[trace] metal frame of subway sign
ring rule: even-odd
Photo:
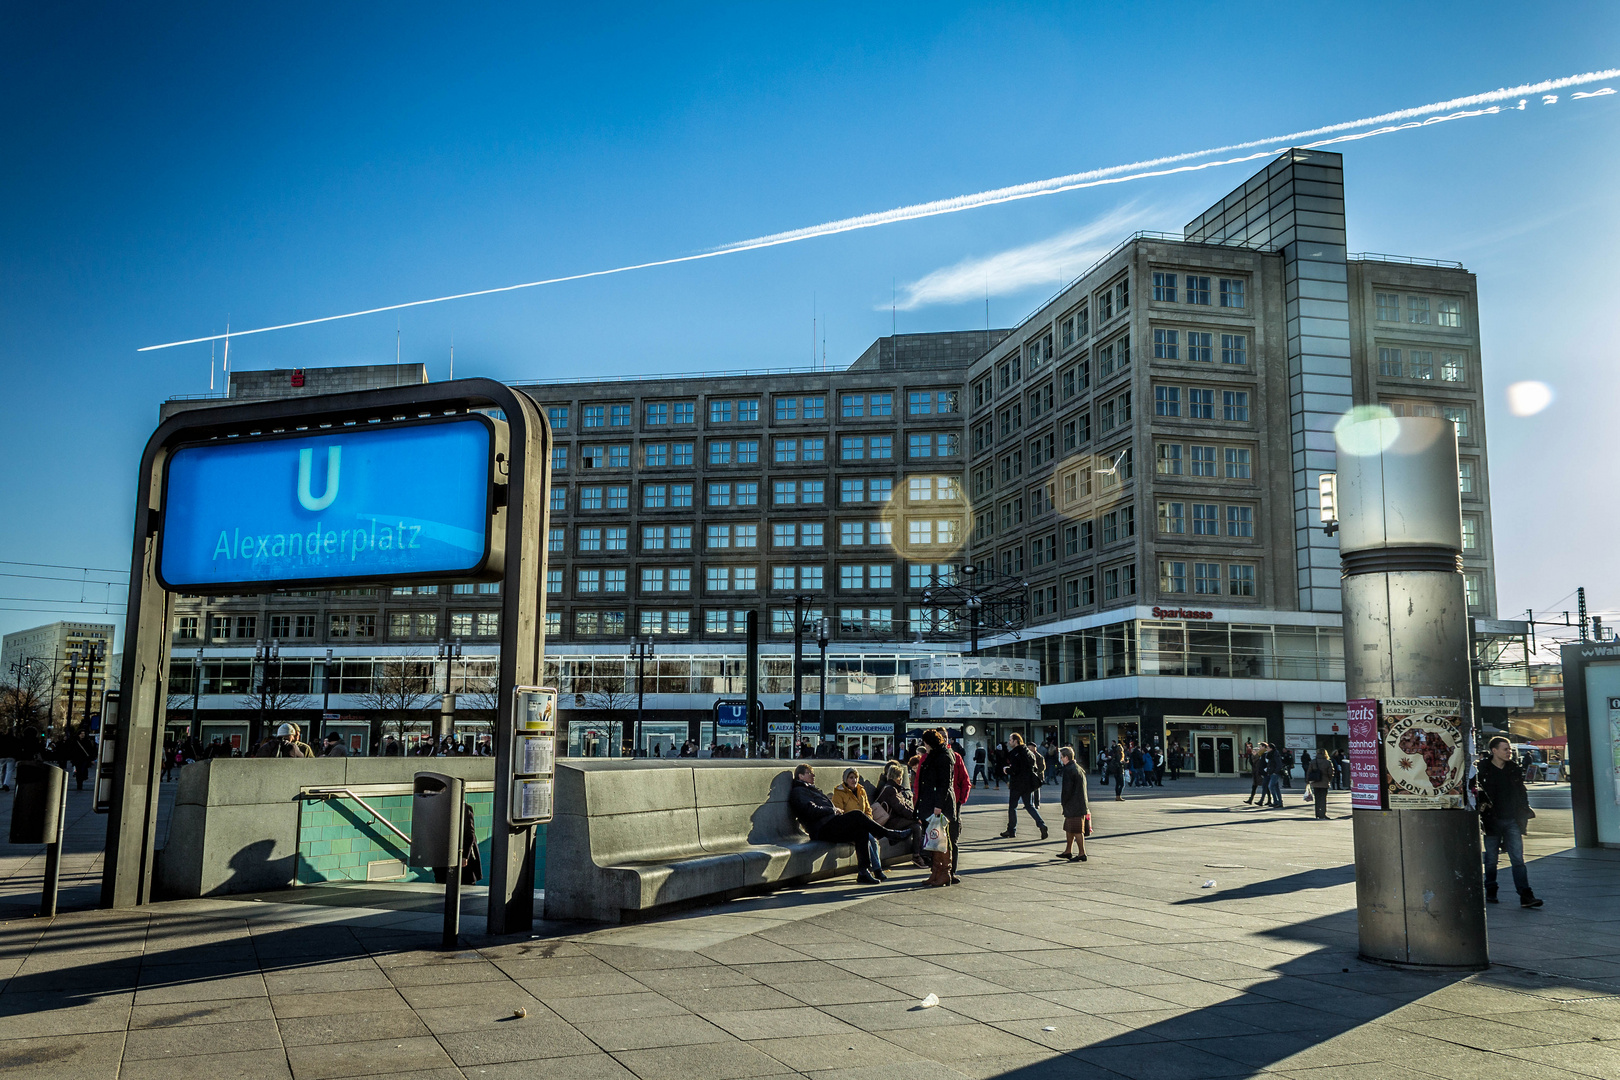
[[[533,401],[496,381],[478,379],[187,410],[162,423],[147,442],[137,479],[128,609],[116,728],[103,731],[114,743],[102,905],[123,908],[151,901],[162,730],[167,694],[171,591],[269,593],[340,584],[389,586],[416,580],[502,582],[497,715],[512,716],[517,688],[538,684],[544,647],[544,591],[551,432]],[[511,785],[496,784],[488,920],[491,934],[525,931],[533,921],[535,835],[530,824],[510,825]],[[496,732],[496,774],[513,776],[514,725],[501,725]]]

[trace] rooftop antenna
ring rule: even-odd
[[[822,370],[827,371],[826,344],[826,338],[825,319],[821,323],[822,347]]]
[[[224,345],[222,365],[222,373],[228,384],[229,378],[229,355],[230,333],[230,322],[228,313],[226,333],[224,339]]]
[[[400,371],[402,339],[402,319],[398,319],[396,326],[396,370],[395,374],[396,386],[399,385],[400,377]]]
[[[216,355],[216,344],[211,342],[210,363],[210,392],[215,391],[215,376],[217,356]]]
[[[817,323],[817,295],[813,290],[812,315],[812,367],[815,367],[816,353]]]
[[[454,381],[454,354],[453,331],[451,337],[450,349],[449,380]]]

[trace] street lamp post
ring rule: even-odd
[[[203,677],[203,662],[204,650],[200,645],[196,651],[196,660],[193,675],[193,704],[191,713],[190,736],[199,740],[198,745],[200,746],[200,734],[198,717],[200,701],[200,693]]]
[[[322,672],[323,703],[322,708],[322,733],[323,739],[326,732],[325,726],[328,722],[328,718],[330,711],[330,669],[335,651],[331,648],[326,648]]]
[[[63,730],[65,734],[71,730],[72,725],[74,705],[77,692],[76,680],[80,662],[79,648],[75,647],[69,650],[67,665],[69,676],[68,692]]]
[[[823,741],[826,737],[827,654],[829,640],[829,620],[823,616],[817,623],[817,639],[820,655],[819,714],[818,721],[819,739]]]
[[[804,617],[804,605],[814,598],[810,595],[800,594],[792,597],[795,606],[794,613],[794,644],[792,690],[793,696],[794,749],[797,754],[801,736],[802,694],[802,651],[805,626]]]
[[[435,756],[443,756],[447,740],[453,739],[454,729],[455,695],[452,691],[452,661],[463,656],[462,640],[458,637],[454,642],[446,642],[443,638],[438,641],[438,658],[443,660],[445,664],[444,694],[442,700],[437,745],[435,749]]]
[[[255,659],[260,665],[260,715],[255,719],[254,723],[258,730],[250,732],[250,744],[255,746],[264,738],[263,726],[268,715],[270,688],[270,664],[279,658],[279,640],[273,639],[268,642],[260,639],[255,642]]]
[[[653,655],[653,640],[649,637],[636,636],[632,640],[632,653],[637,663],[637,709],[632,749],[632,758],[643,752],[642,742],[645,692],[644,687],[644,668],[646,660]]]

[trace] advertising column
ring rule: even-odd
[[[1359,945],[1362,956],[1382,962],[1425,967],[1478,969],[1488,965],[1478,814],[1467,802],[1467,779],[1472,760],[1472,682],[1467,600],[1461,566],[1461,517],[1455,429],[1448,420],[1374,415],[1364,421],[1348,415],[1335,431],[1347,693],[1354,789],[1353,804]]]

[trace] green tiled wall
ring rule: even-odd
[[[302,799],[300,807],[297,883],[306,884],[368,880],[368,865],[375,861],[397,861],[408,864],[409,846],[395,834],[374,821],[371,814],[350,799],[335,797],[328,799]],[[490,864],[490,839],[493,793],[476,791],[465,796],[474,813],[474,826],[486,883]],[[411,832],[412,795],[366,797],[366,802],[407,835]],[[546,831],[543,825],[537,828],[535,883],[543,889]],[[433,881],[432,869],[407,866],[406,877],[387,880]]]

